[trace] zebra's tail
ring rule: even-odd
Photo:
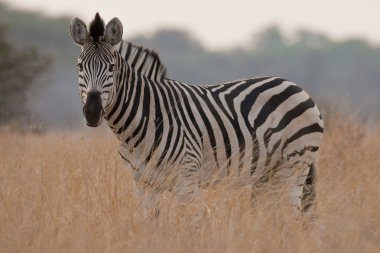
[[[309,170],[304,186],[301,199],[301,211],[304,212],[310,210],[311,207],[315,206],[316,198],[316,192],[315,188],[316,178],[316,166],[315,162],[310,165]]]

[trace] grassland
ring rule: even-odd
[[[260,196],[259,204],[254,210],[250,206],[248,189],[228,190],[222,188],[206,190],[202,198],[192,205],[182,206],[176,204],[171,195],[163,195],[161,213],[156,223],[144,216],[142,200],[135,194],[133,181],[117,154],[117,143],[113,136],[102,129],[77,132],[48,132],[43,134],[21,133],[6,127],[0,130],[0,252],[288,252],[380,252],[380,127],[376,124],[368,126],[353,118],[336,117],[328,121],[319,164],[317,190],[317,209],[304,217],[295,215],[278,194],[273,194],[270,188]],[[200,209],[202,214],[200,230],[195,234],[190,221]]]

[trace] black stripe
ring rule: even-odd
[[[109,87],[113,85],[113,82],[111,82],[111,83],[103,85],[103,89]]]
[[[289,144],[303,136],[306,135],[313,133],[323,133],[323,129],[318,123],[314,123],[314,124],[307,126],[299,130],[292,136],[285,141],[282,150],[282,152]]]
[[[146,120],[145,119],[145,124],[143,128],[142,134],[140,136],[138,140],[134,145],[135,148],[143,141],[146,135],[149,123],[150,115],[150,105],[151,101],[150,88],[148,84],[147,86],[147,82],[145,82],[144,89],[144,99],[142,115]]]
[[[136,64],[137,64],[137,62],[140,57],[140,55],[142,51],[142,47],[135,47],[135,52],[136,52],[133,56],[135,57],[130,65],[131,69],[134,69]]]
[[[276,150],[277,150],[281,143],[281,139],[279,140],[275,143],[271,152],[267,152],[267,157],[265,165],[265,167],[269,167],[268,166],[270,163],[272,159],[272,157]]]
[[[160,66],[161,66],[159,61],[158,61],[155,67],[155,69],[154,74],[155,72],[154,80],[158,80],[157,79],[159,72]]]
[[[152,85],[151,81],[147,79],[146,78],[147,84],[147,85],[151,85],[151,86],[153,93],[153,98],[155,102],[155,116],[154,120],[155,128],[155,133],[154,142],[152,147],[148,155],[145,160],[149,162],[154,153],[158,147],[162,139],[163,133],[163,123],[164,125],[163,117],[160,106],[161,104],[160,98],[156,89],[155,85]]]
[[[177,108],[181,115],[181,117],[185,126],[184,127],[189,130],[185,132],[187,132],[191,135],[191,139],[195,141],[198,146],[199,147],[200,147],[200,143],[198,143],[196,136],[195,136],[190,127],[190,122],[187,121],[186,115],[187,113],[190,118],[191,122],[198,132],[199,136],[201,133],[199,127],[196,122],[186,95],[182,88],[183,87],[177,87],[179,92],[183,96],[181,96],[184,101],[184,105],[186,109],[184,109],[182,104],[178,103],[175,104],[179,106]],[[175,91],[174,94],[176,97],[177,101],[180,101],[179,97]],[[196,152],[201,156],[194,146],[193,147],[194,151]],[[185,135],[185,139],[189,139],[186,134]],[[193,143],[190,144],[193,145]]]
[[[309,99],[297,105],[297,106],[286,113],[285,113],[283,117],[276,128],[273,129],[273,133],[275,133],[283,130],[291,121],[300,116],[307,110],[314,107],[315,105],[314,101],[310,98]]]
[[[281,84],[287,80],[279,78],[277,78],[269,82],[267,82],[253,89],[244,99],[241,103],[240,108],[242,115],[249,130],[250,128],[251,130],[251,134],[255,134],[252,127],[249,122],[249,118],[248,116],[251,110],[253,105],[261,93],[267,90],[275,87],[280,85]],[[246,90],[252,83],[249,83],[249,85],[244,85]],[[269,79],[270,78],[263,78],[261,81]],[[233,96],[232,92],[230,95]],[[238,94],[241,92],[239,90]]]
[[[147,76],[151,79],[152,79],[152,75],[154,68],[155,65],[157,60],[158,59],[154,58],[151,65],[150,69]]]
[[[179,125],[178,128],[176,132],[174,133],[176,133],[176,137],[174,141],[173,146],[168,158],[168,161],[170,161],[173,157],[175,153],[176,149],[180,143],[178,142],[180,142],[181,132],[182,129],[181,129]],[[180,151],[178,151],[177,156],[179,155]],[[174,159],[173,164],[174,162],[177,159]],[[182,141],[183,143],[183,138],[181,139]],[[182,146],[182,143],[181,144]]]
[[[198,155],[198,158],[202,157],[202,153],[201,155],[200,150],[195,147],[193,142],[190,140],[196,141],[195,139],[191,138],[190,139],[186,133],[185,131],[185,140],[187,141],[188,145],[192,146],[191,147],[191,149],[189,146],[190,149],[191,150]]]
[[[252,176],[254,173],[257,167],[257,163],[259,159],[260,154],[260,150],[259,143],[257,139],[255,134],[252,134],[252,157],[251,164],[250,175]]]
[[[176,134],[176,138],[173,144],[173,147],[169,155],[168,160],[169,162],[173,157],[174,153],[176,149],[175,147],[179,145],[179,140],[181,133],[181,131],[183,131],[181,122],[178,114],[178,110],[177,108],[178,104],[177,102],[178,100],[176,91],[174,89],[174,85],[173,85],[169,83],[166,87],[167,88],[168,96],[171,106],[172,104],[173,118],[173,123],[174,121],[177,127]],[[174,99],[174,96],[176,96],[176,99]]]
[[[132,82],[130,85],[121,85],[120,89],[117,91],[117,95],[116,102],[113,107],[109,114],[107,116],[107,120],[111,118],[115,113],[119,107],[124,105],[123,93],[124,94],[126,95],[127,89],[128,86],[131,93],[132,92],[134,85]],[[129,73],[129,68],[127,68],[127,76],[129,76],[130,72]],[[114,125],[115,125],[115,121],[111,123]],[[126,66],[123,64],[122,64],[122,65]],[[120,81],[122,80],[117,80]]]
[[[143,69],[147,59],[148,58],[148,54],[146,52],[143,60],[139,67],[138,72],[142,72],[142,68]]]
[[[255,88],[245,97],[241,103],[240,107],[240,111],[245,122],[246,126],[250,131],[252,138],[252,158],[251,165],[250,174],[253,175],[256,169],[258,160],[260,155],[259,143],[256,136],[256,132],[250,124],[249,119],[249,113],[251,110],[253,105],[261,93],[267,90],[275,87],[282,84],[286,80],[281,78],[277,78],[267,82],[266,82],[259,86]],[[244,85],[246,90],[249,86],[258,82],[267,80],[272,78],[270,77],[263,78],[253,79],[247,81]],[[238,89],[240,90],[235,90],[228,95],[230,96],[236,96],[241,93],[242,89]]]
[[[189,89],[187,89],[184,85],[183,88],[187,90],[190,95],[192,100],[194,104],[197,108],[197,110],[199,113],[201,117],[204,124],[205,124],[206,130],[208,134],[210,143],[213,151],[215,162],[216,160],[217,167],[219,167],[217,156],[216,141],[214,133],[214,129],[205,113],[203,108],[195,94],[193,94],[193,90]]]
[[[136,91],[134,99],[130,113],[127,118],[122,127],[123,128],[118,129],[117,133],[119,134],[126,129],[127,129],[130,124],[135,117],[139,106],[141,91],[140,86],[141,88],[141,80],[140,76],[134,74],[136,73],[132,73],[132,80],[130,81],[134,82],[135,76],[137,76],[137,82],[135,86]],[[132,95],[132,91],[130,91],[128,95],[127,102],[123,105],[122,110],[118,117],[114,122],[114,126],[122,118],[126,111],[129,104],[129,99],[130,101]]]
[[[180,143],[181,145],[178,151],[177,152],[177,153],[174,159],[173,158],[173,163],[175,163],[178,159],[185,146],[184,136],[183,135]]]
[[[131,45],[127,45],[127,49],[125,54],[124,57],[124,58],[127,63],[128,58],[130,57],[132,46]]]
[[[270,79],[274,78],[272,77],[264,77],[260,78],[255,78],[246,80],[241,84],[237,85],[231,92],[225,95],[227,99],[228,100],[232,99],[238,96],[239,96],[239,94],[247,89],[251,86],[256,84],[257,83]],[[268,83],[265,83],[259,87],[262,87],[263,85],[271,83],[275,81],[276,80],[282,80],[281,83],[285,80],[283,79],[278,78]],[[223,90],[219,90],[218,92],[223,92]],[[258,87],[257,88],[254,89],[256,90]]]
[[[239,167],[240,169],[243,165],[242,160],[245,154],[245,147],[246,145],[244,136],[240,125],[238,121],[238,118],[235,106],[234,105],[234,98],[229,97],[228,99],[225,98],[227,105],[228,106],[231,113],[232,113],[232,118],[229,114],[226,109],[223,105],[219,97],[219,91],[216,91],[213,95],[214,100],[225,115],[229,120],[235,131],[236,137],[238,142],[239,150]]]
[[[254,131],[259,128],[262,124],[264,124],[267,119],[271,113],[277,109],[280,104],[281,104],[293,95],[301,92],[302,90],[300,87],[292,85],[290,85],[290,86],[280,93],[272,96],[265,104],[261,109],[260,112],[254,122]]]
[[[242,80],[238,80],[230,82],[223,84],[213,85],[207,86],[203,86],[210,90],[216,88],[217,88],[219,89],[215,92],[221,93],[227,90],[231,87],[239,83],[244,81]]]
[[[309,99],[299,104],[295,107],[284,114],[278,125],[274,128],[268,128],[264,134],[264,138],[265,146],[268,147],[268,143],[272,135],[273,134],[281,131],[287,126],[296,118],[300,116],[307,110],[314,107],[316,105],[310,97]]]
[[[134,171],[139,171],[139,169],[133,166],[130,160],[125,157],[119,150],[118,152],[119,154],[123,160],[129,164]]]
[[[149,120],[150,99],[150,94],[149,87],[148,85],[144,85],[144,99],[143,97],[144,102],[142,105],[142,114],[140,119],[135,119],[140,121],[138,125],[132,134],[125,140],[127,143],[135,137],[142,131],[140,136],[139,139],[132,145],[136,148],[141,142],[144,138],[146,134],[148,124]]]
[[[157,85],[158,88],[161,95],[164,99],[163,100],[163,104],[168,118],[168,125],[166,126],[168,129],[168,133],[165,146],[164,148],[164,152],[161,155],[158,161],[157,168],[161,164],[167,154],[170,147],[170,144],[172,140],[173,136],[173,121],[168,102],[168,101],[169,100],[164,98],[167,98],[164,91],[164,87],[160,85]]]
[[[231,148],[231,144],[227,130],[225,127],[224,123],[219,113],[215,108],[207,95],[207,92],[203,94],[201,94],[195,87],[193,92],[197,93],[204,102],[213,116],[217,123],[219,127],[219,129],[222,134],[224,144],[225,148],[225,151],[227,159],[227,173],[229,173],[229,170],[228,170],[231,165],[231,159],[232,153]],[[217,126],[213,126],[214,128]]]
[[[298,151],[295,151],[290,154],[287,156],[287,160],[289,160],[291,158],[296,156],[297,155],[301,156],[307,151],[313,152],[317,152],[319,149],[319,147],[315,146],[308,146],[304,147],[302,150]]]
[[[182,117],[185,127],[191,135],[192,138],[196,141],[197,141],[197,139],[193,132],[191,131],[190,124],[192,124],[196,130],[198,134],[198,136],[202,136],[202,133],[196,121],[190,105],[190,102],[185,92],[183,87],[178,87],[178,91],[180,92],[182,96],[181,96],[184,102],[184,105],[178,103],[178,108]],[[191,122],[188,122],[185,114],[189,115],[190,121]],[[200,143],[197,142],[197,143],[200,147]]]

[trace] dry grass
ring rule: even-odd
[[[104,129],[73,133],[51,132],[42,135],[22,134],[6,129],[0,130],[0,252],[380,252],[380,127],[367,128],[354,119],[338,118],[328,124],[319,165],[317,189],[317,209],[312,216],[297,217],[278,196],[269,191],[260,197],[259,204],[255,210],[250,209],[248,189],[234,190],[206,190],[202,199],[190,206],[178,206],[169,194],[162,200],[162,209],[157,224],[145,218],[141,201],[134,193],[133,181],[117,154],[117,144],[113,136],[104,133]],[[199,209],[203,212],[199,233],[195,233],[190,221]]]

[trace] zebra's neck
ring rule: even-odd
[[[156,116],[154,112],[156,106],[153,96],[153,84],[161,83],[162,79],[156,80],[149,78],[145,73],[135,69],[137,65],[143,70],[147,70],[147,73],[153,72],[157,65],[153,64],[149,65],[152,70],[146,69],[148,63],[139,62],[139,57],[132,58],[133,54],[129,57],[125,58],[121,55],[117,53],[116,69],[114,77],[114,84],[110,94],[108,106],[105,109],[105,117],[109,126],[116,135],[118,139],[124,143],[133,143],[134,147],[141,134],[140,130],[142,129],[146,131],[148,126],[154,123]],[[130,58],[137,59],[135,62]],[[156,62],[159,63],[158,56]],[[143,52],[143,48],[140,53],[141,55]],[[131,50],[136,46],[132,46]]]
[[[145,76],[149,79],[154,80],[160,80],[166,78],[166,68],[162,63],[158,55],[155,51],[141,47],[129,42],[122,40],[119,44],[115,46],[115,47],[131,69],[133,71],[140,73]]]

